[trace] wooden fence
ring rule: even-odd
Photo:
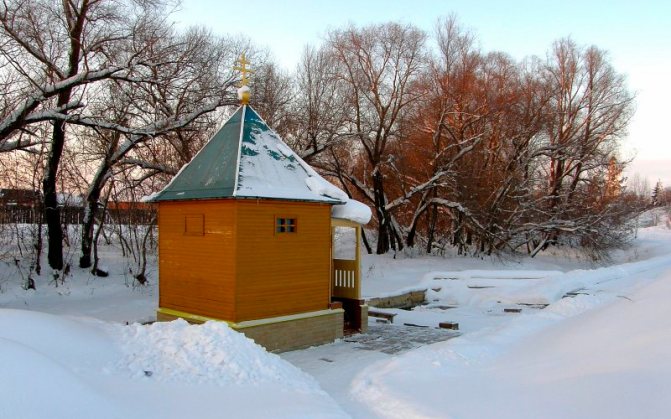
[[[153,208],[120,208],[118,209],[108,209],[105,214],[106,218],[104,223],[108,224],[141,225],[148,225],[154,222],[157,211]],[[5,206],[0,206],[0,224],[31,224],[44,223],[44,213],[35,207],[25,206],[7,205]],[[83,223],[84,209],[80,207],[61,207],[61,223],[70,225]]]

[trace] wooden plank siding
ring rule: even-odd
[[[227,320],[235,320],[235,278],[236,232],[235,228],[236,202],[232,200],[203,200],[201,201],[185,201],[163,202],[159,203],[159,306],[200,315]],[[197,220],[202,215],[202,232],[198,229]]]
[[[236,322],[327,309],[330,302],[331,237],[330,224],[330,205],[321,203],[289,202],[266,200],[239,200],[237,207],[237,253]],[[275,233],[275,217],[296,218],[297,233]]]

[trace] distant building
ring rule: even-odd
[[[28,189],[0,189],[0,206],[16,206],[31,207],[40,202],[40,192]]]
[[[0,189],[0,224],[32,224],[37,220],[41,219],[42,215],[39,210],[40,196],[40,192],[27,189],[6,189]]]

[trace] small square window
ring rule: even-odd
[[[275,233],[297,233],[297,227],[296,218],[276,217],[275,228]]]
[[[204,235],[204,214],[191,214],[191,215],[185,215],[184,232],[185,235]]]

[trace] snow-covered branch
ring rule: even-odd
[[[80,106],[80,102],[75,102],[51,109],[36,110],[37,108],[64,90],[90,83],[110,77],[119,72],[127,69],[127,66],[113,66],[95,71],[84,71],[66,79],[53,83],[46,84],[35,89],[30,93],[26,95],[21,104],[16,107],[15,110],[0,119],[0,143],[21,128],[30,123],[47,120],[47,119],[60,120],[66,119],[64,110]]]

